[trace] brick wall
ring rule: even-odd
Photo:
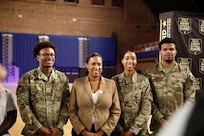
[[[0,32],[7,32],[37,34],[43,34],[66,35],[82,36],[105,37],[111,37],[114,32],[117,36],[117,41],[118,45],[117,50],[117,55],[118,59],[117,66],[117,73],[121,72],[120,62],[119,57],[122,51],[127,48],[134,48],[135,45],[142,43],[154,41],[159,39],[159,22],[158,20],[148,6],[144,4],[143,0],[125,0],[125,8],[112,7],[111,0],[105,0],[105,5],[101,6],[91,5],[91,0],[79,0],[79,4],[68,3],[63,0],[56,0],[56,2],[47,2],[39,0],[0,0]]]

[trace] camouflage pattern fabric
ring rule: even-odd
[[[121,107],[121,116],[118,123],[116,130],[117,131],[125,130],[129,130],[135,134],[133,135],[142,136],[146,136],[147,132],[147,122],[151,113],[151,104],[153,99],[152,97],[151,88],[148,79],[144,76],[135,72],[132,76],[132,81],[127,81],[126,78],[123,73],[117,75],[112,78],[116,83],[118,89]]]
[[[19,81],[16,93],[17,93],[17,101],[22,119],[24,121],[25,125],[25,126],[22,132],[23,135],[32,136],[38,136],[37,130],[41,127],[46,127],[51,128],[56,127],[61,129],[60,135],[63,135],[63,126],[67,123],[68,119],[68,111],[69,91],[68,80],[66,76],[62,73],[56,70],[53,70],[49,78],[45,75],[44,75],[40,69],[39,67],[28,72],[21,77]]]
[[[168,71],[165,71],[165,68],[161,65],[163,64],[159,63],[148,69],[145,75],[146,76],[147,76],[150,81],[151,86],[154,100],[153,109],[153,119],[151,125],[151,130],[153,130],[155,134],[156,133],[157,133],[160,127],[161,127],[159,121],[162,118],[167,119],[181,106],[187,101],[189,101],[194,102],[195,98],[196,91],[194,86],[195,78],[191,72],[190,71],[190,70],[183,66],[176,63],[174,67]]]

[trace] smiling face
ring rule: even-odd
[[[172,63],[173,64],[174,63],[177,52],[175,45],[176,44],[170,43],[165,43],[163,44],[162,44],[160,52],[161,58],[163,64],[171,64]]]
[[[55,60],[55,52],[52,48],[48,47],[46,48],[44,48],[40,50],[38,56],[37,54],[37,59],[39,62],[40,67],[42,70],[45,69],[52,68],[54,64]]]
[[[137,63],[137,58],[135,52],[127,51],[124,55],[122,59],[122,63],[124,68],[124,72],[130,74],[134,74],[132,73],[136,71],[135,70]]]
[[[95,78],[99,77],[100,78],[102,71],[102,58],[98,56],[93,56],[95,57],[91,57],[86,65],[86,67],[88,71],[88,76],[91,78]]]

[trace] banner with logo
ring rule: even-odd
[[[185,66],[190,69],[196,78],[196,84],[197,94],[201,93],[203,89],[204,81],[204,49],[203,45],[204,39],[204,14],[176,11],[171,11],[169,12],[162,13],[159,15],[160,23],[160,40],[166,37],[170,37],[176,40],[177,44],[177,56],[176,58],[177,62]]]

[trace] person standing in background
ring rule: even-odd
[[[121,107],[121,116],[118,123],[116,130],[116,132],[117,136],[146,136],[148,135],[147,130],[147,122],[150,116],[151,112],[151,105],[153,100],[149,80],[144,76],[136,72],[137,58],[136,52],[133,50],[128,50],[124,52],[122,56],[121,61],[123,65],[124,71],[121,73],[112,77],[112,78],[116,83],[118,89]]]
[[[12,93],[7,89],[3,87],[2,83],[5,78],[7,75],[7,71],[0,63],[0,136],[9,136],[8,130],[13,126],[16,121],[17,115],[17,109],[16,105],[15,100]]]
[[[117,89],[116,85],[114,81],[106,78],[101,75],[102,71],[102,59],[101,55],[97,53],[93,53],[88,56],[86,60],[86,67],[88,71],[88,76],[80,78],[75,80],[72,87],[69,106],[69,114],[71,123],[73,127],[72,132],[72,136],[110,136],[116,125],[121,114],[119,101]]]
[[[161,61],[147,70],[145,75],[147,76],[150,82],[152,88],[153,98],[154,98],[153,109],[152,115],[153,115],[151,126],[151,130],[154,132],[153,135],[156,135],[160,129],[174,112],[181,106],[183,106],[186,101],[191,101],[193,104],[195,100],[196,88],[194,84],[195,80],[195,78],[189,69],[179,64],[175,61],[175,58],[177,53],[176,46],[176,42],[174,39],[170,38],[165,38],[159,42],[159,52],[161,56]]]
[[[55,61],[55,57],[56,47],[52,42],[45,42],[41,42],[37,43],[33,50],[33,54],[35,58],[39,61],[39,67],[29,71],[23,75],[20,79],[18,83],[16,94],[17,94],[17,101],[22,119],[26,126],[23,128],[22,134],[26,136],[63,136],[63,126],[67,123],[68,119],[68,112],[69,90],[69,82],[66,75],[54,69],[53,66]]]

